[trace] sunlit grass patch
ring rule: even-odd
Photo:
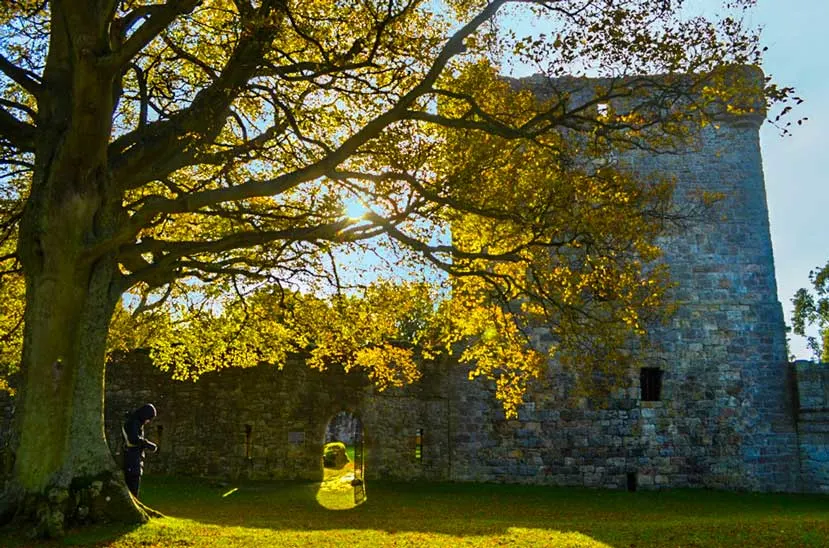
[[[191,520],[166,518],[154,521],[144,527],[121,538],[110,546],[127,548],[138,547],[199,546],[228,546],[232,547],[263,546],[303,547],[308,546],[330,547],[353,546],[397,546],[401,547],[438,546],[534,546],[580,548],[607,548],[608,545],[577,532],[565,532],[547,529],[509,528],[501,535],[476,535],[465,537],[442,533],[413,531],[390,531],[367,529],[338,529],[322,531],[284,530],[277,531],[266,529],[207,525]]]
[[[353,484],[355,478],[353,460],[340,468],[324,468],[324,480],[319,486],[316,496],[317,502],[323,507],[330,510],[346,510],[354,508],[357,504],[355,500],[355,488]]]

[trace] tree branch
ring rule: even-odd
[[[4,109],[0,107],[0,140],[6,140],[14,147],[20,151],[30,152],[34,150],[37,132],[37,128],[31,125],[21,121]]]
[[[450,118],[436,114],[420,111],[407,111],[405,115],[405,119],[427,122],[446,127],[458,129],[463,129],[478,130],[507,139],[516,139],[528,137],[526,133],[495,120],[490,117],[485,121],[463,118]]]
[[[147,123],[148,110],[149,100],[146,77],[143,70],[136,64],[134,63],[130,65],[135,74],[139,90],[139,109],[138,130],[141,131],[146,127]]]
[[[307,166],[266,181],[251,180],[243,184],[228,188],[213,189],[195,193],[172,200],[159,197],[147,201],[141,209],[137,211],[112,242],[101,246],[94,254],[111,247],[121,245],[133,237],[156,215],[191,212],[212,205],[228,201],[236,201],[255,197],[276,195],[287,191],[302,183],[321,177],[332,171],[342,162],[351,156],[363,145],[376,137],[390,124],[405,118],[409,108],[420,97],[432,91],[432,87],[452,57],[465,50],[463,41],[481,25],[492,17],[507,0],[496,0],[483,9],[480,13],[451,37],[444,46],[422,81],[405,94],[395,105],[369,122],[323,158]]]
[[[181,58],[199,67],[213,80],[217,79],[217,74],[215,70],[205,62],[194,55],[188,52],[173,42],[166,34],[162,34],[161,37],[165,44],[177,55]]]
[[[210,143],[212,139],[223,127],[229,108],[242,88],[256,72],[262,61],[265,51],[274,37],[275,28],[266,25],[254,27],[241,38],[233,53],[216,80],[197,94],[190,106],[165,120],[156,122],[117,138],[109,147],[110,163],[114,180],[124,188],[135,188],[152,180],[161,178],[193,161],[196,146],[201,143]],[[263,19],[267,20],[271,12],[271,2],[266,2],[260,11]]]
[[[33,121],[37,119],[37,112],[31,108],[18,102],[12,101],[6,99],[0,98],[0,106],[3,106],[26,113]]]
[[[101,61],[115,70],[121,70],[131,61],[133,57],[155,38],[161,34],[178,16],[192,11],[198,4],[200,0],[171,0],[162,5],[138,8],[121,20],[120,32],[125,34],[137,19],[146,18],[143,24],[111,54]]]
[[[343,240],[343,231],[357,222],[345,219],[335,222],[316,226],[274,231],[252,231],[237,233],[213,241],[161,241],[148,238],[137,244],[122,248],[119,253],[119,260],[131,270],[136,268],[125,280],[129,286],[140,281],[159,286],[164,274],[174,271],[183,257],[208,253],[220,253],[226,251],[253,247],[277,241],[299,242],[304,241],[310,242],[322,240],[336,241]],[[153,258],[150,262],[142,256],[150,253]]]
[[[25,90],[36,98],[40,96],[42,89],[39,79],[35,74],[27,70],[21,68],[14,64],[0,53],[0,71],[10,78]]]

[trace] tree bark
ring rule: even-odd
[[[0,517],[33,523],[37,536],[61,536],[68,525],[89,521],[144,522],[149,515],[131,496],[106,444],[104,424],[104,385],[106,338],[114,308],[123,290],[115,252],[93,258],[88,249],[115,233],[122,218],[122,192],[111,181],[107,161],[107,146],[112,132],[113,86],[120,76],[101,67],[94,52],[107,50],[88,15],[74,12],[70,6],[53,5],[56,15],[50,37],[50,47],[43,76],[44,90],[38,99],[38,130],[32,186],[20,223],[17,252],[26,281],[26,303],[23,350],[21,363],[22,383],[16,399],[15,428],[16,449],[12,475],[0,500]]]
[[[120,471],[116,467],[106,443],[104,425],[104,384],[106,340],[109,322],[120,293],[115,284],[116,264],[112,258],[102,259],[86,267],[79,259],[78,247],[63,237],[49,243],[41,238],[42,261],[27,274],[27,300],[22,367],[23,380],[16,404],[17,447],[11,482],[4,495],[6,514],[23,521],[33,522],[38,536],[61,536],[65,527],[79,522],[112,520],[132,522],[146,521],[148,514],[138,507],[127,490]],[[49,222],[59,225],[66,221],[67,213],[51,210]],[[63,230],[53,229],[50,234],[71,233],[75,227],[67,226]]]

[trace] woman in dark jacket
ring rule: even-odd
[[[124,471],[125,481],[130,491],[134,496],[138,497],[141,476],[143,472],[144,449],[154,452],[157,450],[157,445],[144,438],[144,426],[157,415],[155,406],[148,403],[129,414],[122,427],[122,433],[124,440]]]

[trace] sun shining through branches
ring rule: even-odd
[[[366,218],[368,214],[372,212],[370,208],[358,199],[350,199],[345,201],[344,213],[348,219],[358,220],[362,220]]]

